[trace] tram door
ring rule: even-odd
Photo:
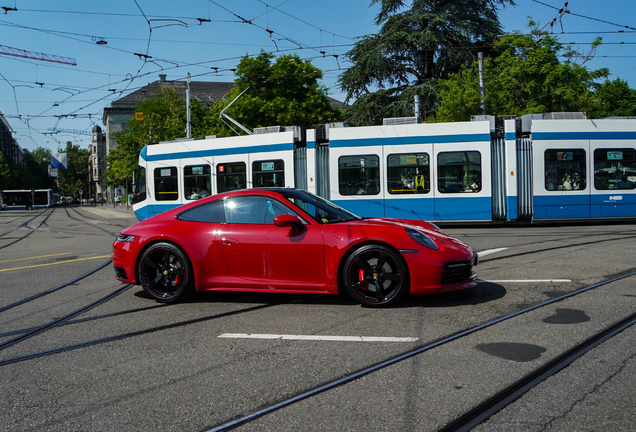
[[[542,134],[534,133],[535,124],[550,122],[546,120],[533,123],[533,162],[535,175],[533,181],[534,199],[533,220],[549,220],[585,218],[590,218],[591,200],[591,192],[594,187],[593,181],[593,166],[591,162],[590,143],[589,139],[536,139],[535,136],[541,138]]]
[[[385,177],[383,181],[384,189],[385,216],[393,218],[416,219],[429,221],[434,219],[435,209],[435,199],[436,191],[431,182],[433,146],[432,144],[413,144],[411,145],[386,145],[383,149],[383,161],[385,165]]]
[[[434,144],[434,168],[433,173],[436,192],[434,221],[492,221],[492,197],[490,141],[474,141],[470,142]]]
[[[607,142],[591,143],[592,151],[591,155],[594,165],[594,180],[591,186],[591,217],[603,218],[614,217],[634,217],[636,213],[636,141],[614,143],[610,146]]]

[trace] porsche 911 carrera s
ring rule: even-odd
[[[472,288],[478,281],[473,269],[479,258],[470,246],[446,234],[431,224],[416,220],[359,217],[344,209],[307,191],[285,188],[263,188],[228,192],[198,200],[147,219],[123,230],[113,245],[115,274],[119,281],[141,285],[150,296],[160,302],[178,302],[193,292],[222,291],[333,294],[346,293],[364,306],[379,307],[394,304],[407,294],[418,295]]]

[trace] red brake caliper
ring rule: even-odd
[[[359,269],[359,275],[358,277],[360,282],[364,281],[365,279],[365,274],[363,269]]]

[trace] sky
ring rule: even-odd
[[[344,56],[360,36],[376,33],[378,28],[373,21],[380,8],[369,0],[276,0],[270,5],[267,0],[111,0],[105,3],[79,0],[0,0],[0,111],[9,123],[20,146],[31,151],[42,146],[53,151],[65,148],[67,140],[87,149],[93,125],[102,126],[103,109],[116,100],[158,79],[159,74],[166,74],[168,80],[185,80],[188,72],[197,81],[234,82],[233,69],[244,55],[259,55],[262,50],[276,55],[297,54],[323,71],[323,83],[329,90],[330,96],[344,101],[345,97],[336,84],[339,76],[349,65]],[[612,79],[621,78],[636,89],[636,3],[632,0],[570,0],[567,5],[568,13],[558,14],[565,2],[553,0],[514,0],[518,5],[500,11],[500,20],[506,33],[517,30],[526,33],[528,17],[579,51],[590,51],[592,40],[601,35],[605,44],[598,48],[594,59],[584,65],[591,69],[609,68]],[[13,56],[6,53],[22,53],[24,49],[28,55],[58,61],[53,62]],[[556,25],[548,25],[557,17]]]

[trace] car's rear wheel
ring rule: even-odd
[[[141,285],[146,292],[155,299],[160,302],[170,303],[182,300],[190,294],[192,290],[192,275],[190,263],[185,253],[178,247],[170,243],[156,243],[147,249],[143,254],[139,262],[138,274]]]
[[[343,268],[343,282],[346,290],[353,299],[368,307],[379,307],[391,305],[398,301],[405,293],[409,289],[407,269],[401,257],[391,249],[381,245],[367,245],[355,250],[347,259]]]

